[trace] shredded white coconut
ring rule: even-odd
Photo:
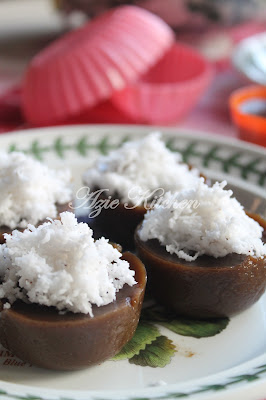
[[[92,189],[96,186],[100,188],[109,189],[111,195],[118,193],[120,200],[124,203],[129,202],[135,205],[140,205],[150,195],[151,200],[155,190],[161,188],[165,191],[178,191],[195,185],[199,178],[199,172],[196,168],[190,170],[187,164],[182,163],[181,155],[170,151],[162,140],[160,132],[154,132],[139,140],[125,143],[118,149],[111,152],[106,156],[103,156],[98,159],[92,168],[88,169],[83,176],[84,183]]]
[[[215,183],[212,187],[206,186],[202,178],[194,189],[185,190],[176,194],[166,193],[163,203],[156,205],[154,209],[148,212],[145,216],[143,224],[139,234],[141,240],[146,241],[149,239],[158,239],[160,243],[165,246],[168,252],[188,261],[192,261],[196,259],[201,255],[206,254],[215,257],[222,257],[232,253],[243,254],[259,257],[264,257],[266,254],[266,245],[261,241],[263,228],[254,220],[246,215],[242,205],[232,196],[233,192],[230,190],[224,190],[227,182]]]
[[[6,243],[0,246],[0,277],[2,281],[0,288],[0,298],[6,298],[12,304],[16,299],[48,306],[54,306],[59,310],[67,310],[77,313],[88,313],[92,316],[92,304],[102,306],[110,303],[115,300],[117,292],[126,284],[131,286],[135,284],[134,271],[129,269],[129,263],[121,259],[121,253],[116,249],[104,238],[94,241],[93,232],[86,223],[79,223],[72,213],[66,212],[60,214],[61,220],[51,220],[37,227],[29,225],[24,232],[14,230],[11,235],[5,234]]]
[[[61,204],[67,203],[72,200],[71,174],[68,169],[57,171],[51,169],[31,157],[19,152],[6,153],[0,151],[0,226],[6,226],[11,229],[18,228],[24,228],[29,223],[34,225],[48,217],[56,218],[57,214],[56,203]]]

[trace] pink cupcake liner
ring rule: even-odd
[[[161,124],[170,124],[178,121],[187,114],[199,99],[201,95],[210,83],[212,75],[212,67],[198,52],[189,47],[176,42],[163,58],[143,76],[136,82],[129,85],[122,90],[114,93],[112,101],[121,111],[140,123]]]
[[[24,80],[22,101],[24,113],[28,121],[36,125],[44,125],[56,123],[67,119],[86,110],[111,97],[114,91],[124,89],[130,83],[135,81],[160,59],[165,52],[170,48],[174,40],[174,35],[171,29],[158,17],[140,8],[131,6],[123,6],[104,14],[82,28],[70,33],[53,43],[33,59],[29,66]]]

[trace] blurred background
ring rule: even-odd
[[[266,19],[266,0],[139,0],[135,1],[111,0],[0,0],[0,27],[1,57],[0,64],[1,70],[17,71],[38,51],[49,42],[67,30],[80,25],[109,8],[118,6],[122,4],[135,4],[155,13],[164,19],[175,31],[180,38],[189,41],[189,35],[197,34],[197,42],[203,40],[202,46],[205,51],[210,52],[209,56],[218,59],[228,55],[229,49],[229,38],[219,36],[219,46],[214,46],[211,50],[211,44],[204,43],[207,33],[214,30],[222,31],[248,22],[262,24]],[[252,28],[256,31],[255,26],[245,27],[252,32]],[[15,59],[14,64],[8,62]]]
[[[31,126],[21,111],[21,86],[26,68],[33,57],[48,45],[67,32],[86,24],[100,14],[111,8],[119,7],[125,4],[136,5],[157,15],[170,25],[174,32],[178,42],[191,46],[202,55],[212,66],[214,75],[212,81],[193,109],[179,120],[169,122],[168,124],[231,136],[237,136],[237,132],[231,122],[229,107],[229,96],[237,89],[249,84],[252,80],[232,64],[232,58],[237,47],[243,40],[257,34],[266,32],[266,0],[133,0],[129,1],[117,0],[0,0],[0,131],[4,132],[9,130]],[[125,118],[115,120],[98,117],[97,121],[90,122],[110,122],[149,123],[149,121],[135,121]]]

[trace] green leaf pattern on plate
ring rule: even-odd
[[[209,337],[214,336],[219,333],[226,328],[229,322],[228,318],[213,319],[207,320],[198,320],[180,317],[177,317],[172,313],[163,309],[162,307],[156,305],[144,309],[142,314],[142,318],[148,320],[155,322],[161,325],[175,333],[184,336],[188,336],[192,337],[197,338]]]
[[[193,337],[198,339],[201,338],[215,336],[227,327],[229,320],[228,318],[207,320],[195,320],[186,318],[178,317],[171,312],[167,311],[162,307],[157,305],[153,305],[142,309],[141,320],[133,338],[113,360],[119,360],[128,358],[130,363],[143,366],[156,367],[164,367],[170,362],[173,355],[177,350],[176,346],[165,336],[161,336],[159,329],[153,324],[158,324],[179,335]]]
[[[248,160],[244,157],[246,153],[237,150],[232,154],[227,155],[227,147],[210,144],[203,150],[200,146],[200,141],[190,140],[181,148],[179,144],[178,138],[172,137],[166,140],[167,147],[172,151],[181,153],[183,157],[184,162],[192,163],[196,161],[206,168],[211,167],[212,163],[218,163],[222,171],[229,174],[233,170],[237,170],[242,179],[248,180],[250,176],[255,176],[259,186],[266,186],[266,170],[264,166],[263,156],[254,158],[253,154]],[[90,142],[89,136],[85,135],[76,138],[78,139],[73,143],[66,143],[64,136],[60,136],[56,137],[51,145],[42,145],[40,140],[35,139],[28,148],[18,148],[16,144],[11,143],[9,147],[9,151],[22,151],[33,156],[39,160],[43,160],[46,153],[52,153],[56,154],[58,158],[64,159],[70,151],[78,153],[82,157],[87,157],[90,151],[97,151],[101,154],[105,155],[110,151],[121,146],[125,141],[129,140],[130,135],[126,135],[115,144],[111,141],[109,134],[99,138],[99,142]]]
[[[126,344],[120,353],[113,358],[115,360],[127,359],[131,359],[132,357],[137,355],[149,345],[153,342],[160,336],[160,332],[157,327],[148,323],[139,323],[134,336],[130,342]]]
[[[200,386],[196,389],[191,391],[177,392],[170,392],[166,394],[159,397],[160,400],[178,399],[185,398],[193,397],[193,395],[215,392],[224,390],[228,389],[232,386],[245,382],[251,382],[256,380],[262,377],[266,374],[266,365],[261,365],[251,371],[249,375],[244,375],[234,376],[223,382],[216,383],[216,384]],[[16,395],[0,389],[0,396],[3,396],[4,398],[16,400],[49,400],[45,397],[28,395],[22,396]],[[127,400],[158,400],[158,397],[139,397],[134,396],[130,397],[127,397]],[[90,395],[88,400],[105,400]],[[70,397],[66,399],[60,398],[59,397],[55,400],[75,400]]]
[[[220,319],[205,321],[193,320],[185,319],[179,318],[181,319],[170,320],[172,321],[162,323],[162,325],[175,333],[185,336],[188,336],[196,338],[209,337],[213,336],[219,333],[226,328],[229,322],[229,319]]]
[[[171,137],[166,143],[168,148],[172,151],[180,152],[182,154],[184,162],[189,163],[194,159],[200,159],[203,167],[210,167],[212,163],[216,163],[220,164],[221,169],[226,173],[230,173],[232,169],[237,169],[242,179],[247,180],[251,174],[255,175],[257,179],[257,183],[261,186],[264,186],[266,182],[266,172],[265,168],[259,169],[260,165],[263,165],[263,158],[253,158],[247,161],[242,159],[243,154],[238,150],[231,155],[227,156],[221,152],[221,146],[214,145],[203,150],[199,148],[200,143],[196,141],[192,141],[188,143],[185,147],[181,149],[175,144],[179,141]]]
[[[136,365],[153,367],[154,368],[159,367],[163,368],[170,362],[171,358],[176,351],[176,347],[171,340],[164,336],[160,335],[150,344],[146,345],[145,350],[142,350],[137,354],[129,360],[129,362]]]
[[[125,136],[116,144],[111,144],[109,136],[105,136],[96,143],[90,143],[87,135],[78,138],[76,142],[71,144],[64,142],[64,136],[58,136],[51,145],[42,145],[39,140],[34,140],[28,148],[18,148],[16,144],[11,144],[8,149],[10,152],[15,151],[21,151],[34,157],[42,162],[46,153],[55,153],[58,157],[62,159],[66,158],[68,152],[73,151],[77,152],[80,156],[84,157],[88,156],[89,152],[93,150],[97,151],[103,155],[107,154],[111,150],[118,148],[125,142],[130,138]]]

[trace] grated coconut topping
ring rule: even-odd
[[[22,153],[16,152],[8,153],[0,151],[0,226],[6,226],[11,229],[18,228],[25,228],[29,222],[34,225],[48,216],[54,219],[57,215],[56,203],[61,204],[67,203],[72,199],[71,176],[70,171],[66,169],[58,171],[49,168],[45,165]]]
[[[0,246],[0,277],[2,281],[0,288],[0,298],[7,298],[11,305],[16,299],[47,306],[53,306],[60,310],[68,310],[76,313],[81,312],[93,316],[92,305],[102,306],[110,303],[116,299],[116,293],[126,284],[131,286],[135,284],[134,271],[130,270],[128,262],[119,258],[123,255],[104,238],[94,241],[93,232],[86,223],[79,223],[72,213],[65,212],[60,214],[61,220],[50,220],[37,227],[31,225],[23,232],[15,230],[11,235],[5,233],[6,243]]]
[[[161,188],[165,191],[178,191],[188,187],[193,187],[199,179],[199,172],[196,168],[190,170],[187,164],[182,163],[181,155],[170,151],[162,140],[159,132],[154,132],[145,137],[135,141],[125,143],[118,149],[111,152],[106,156],[103,156],[98,159],[92,168],[88,169],[83,176],[84,183],[91,188],[98,187],[108,189],[111,195],[118,194],[123,204],[129,201],[134,205],[141,205],[147,196],[147,192],[151,192],[157,189]]]
[[[187,261],[192,261],[204,254],[215,257],[222,257],[232,253],[244,254],[260,258],[266,256],[266,245],[261,241],[263,228],[254,220],[246,215],[242,205],[232,196],[233,192],[230,190],[224,190],[227,182],[215,183],[212,187],[206,186],[202,178],[194,189],[185,190],[176,194],[167,193],[164,198],[165,202],[160,204],[155,205],[154,209],[146,213],[142,227],[139,233],[140,239],[144,241],[151,239],[158,239],[161,245],[165,246],[167,251],[172,254],[174,253],[179,257]],[[184,207],[186,203],[188,207]]]

